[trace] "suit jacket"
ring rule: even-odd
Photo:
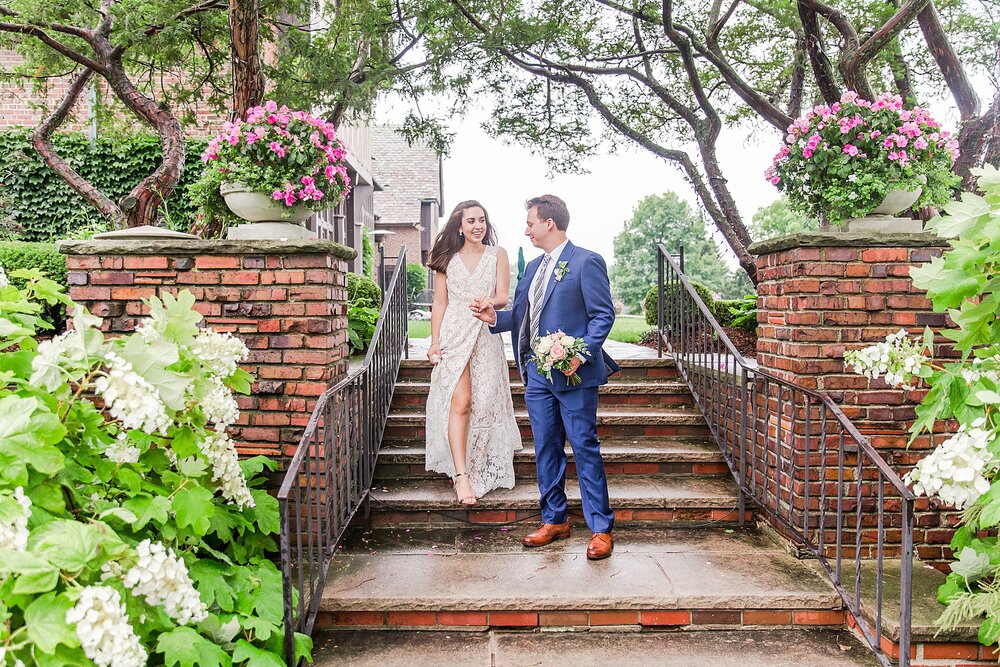
[[[584,340],[590,355],[577,372],[582,382],[575,387],[569,385],[562,372],[552,371],[553,390],[558,391],[595,387],[606,383],[609,375],[619,370],[618,365],[602,349],[615,320],[615,316],[606,264],[599,254],[577,247],[569,241],[561,253],[557,266],[565,265],[567,270],[558,281],[554,271],[546,287],[542,301],[538,335],[544,335],[560,330],[566,334]],[[512,331],[514,357],[522,380],[527,385],[527,372],[537,372],[528,362],[532,354],[528,337],[529,291],[542,261],[540,256],[528,264],[522,280],[517,284],[511,309],[497,312],[497,321],[492,330],[496,333]]]

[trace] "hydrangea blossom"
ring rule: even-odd
[[[972,360],[972,367],[963,369],[961,372],[963,378],[969,386],[973,385],[983,377],[985,377],[995,383],[1000,384],[1000,372],[997,370],[984,370],[980,367],[985,363],[983,358],[976,358]],[[1000,368],[1000,353],[985,360],[991,363],[995,368]]]
[[[32,502],[23,492],[23,487],[19,486],[14,489],[13,496],[24,512],[11,523],[0,521],[0,549],[8,549],[18,551],[25,551],[29,534],[27,523],[32,513],[30,509]]]
[[[118,463],[134,463],[138,462],[141,452],[139,448],[130,444],[126,433],[119,433],[117,440],[105,449],[104,454],[109,460]]]
[[[74,625],[85,655],[100,667],[141,667],[146,664],[148,656],[128,620],[126,609],[117,590],[107,586],[88,586],[83,589],[75,606],[66,613],[66,623]]]
[[[5,271],[2,265],[0,265],[0,288],[7,287],[9,286],[9,280]]]
[[[238,362],[243,361],[249,356],[249,351],[244,343],[239,339],[227,333],[222,333],[209,329],[203,329],[192,343],[190,347],[195,356],[212,372],[223,378],[228,378],[236,372]]]
[[[146,343],[152,343],[162,338],[162,334],[156,327],[155,321],[151,318],[147,318],[143,320],[136,326],[135,333],[142,337]]]
[[[104,401],[113,418],[119,420],[125,429],[137,429],[150,434],[158,433],[164,436],[171,422],[157,389],[134,371],[130,363],[111,351],[104,355],[108,368],[107,373],[94,381],[95,389]]]
[[[844,356],[845,362],[853,367],[855,373],[874,379],[884,375],[887,383],[894,388],[910,382],[913,377],[927,361],[922,352],[921,346],[907,337],[907,332],[903,329],[887,337],[884,342],[859,350],[847,351]]]
[[[30,383],[51,392],[63,384],[66,379],[64,372],[69,369],[77,369],[77,373],[71,376],[74,380],[82,373],[82,369],[87,363],[87,355],[83,341],[78,331],[74,330],[64,333],[49,340],[39,343],[36,356],[32,360],[33,373],[30,379]]]
[[[236,422],[240,414],[237,402],[232,392],[222,381],[218,376],[211,376],[212,388],[201,401],[200,405],[209,421],[213,423],[216,430],[223,430],[228,426]]]
[[[991,442],[997,437],[997,433],[983,428],[986,424],[985,419],[980,417],[969,425],[962,425],[959,430],[923,459],[903,478],[907,483],[912,484],[914,492],[920,495],[935,496],[961,510],[973,504],[979,497],[990,489],[989,476],[996,463],[988,449]]]
[[[160,543],[154,543],[147,539],[139,543],[136,547],[138,562],[124,574],[123,581],[135,596],[144,598],[148,605],[162,606],[167,614],[179,624],[185,625],[191,622],[198,623],[207,617],[208,611],[193,584],[184,561],[176,556],[173,550]]]
[[[242,469],[239,465],[237,451],[233,442],[225,432],[211,434],[201,445],[202,450],[209,460],[213,469],[212,481],[220,481],[222,495],[242,509],[246,507],[254,507],[255,503],[247,485]]]

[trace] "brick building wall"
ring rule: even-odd
[[[242,454],[280,457],[292,454],[320,394],[347,375],[346,262],[354,258],[353,250],[325,241],[216,241],[212,240],[64,241],[59,247],[66,255],[71,297],[104,319],[103,328],[110,333],[129,333],[148,311],[142,299],[165,292],[192,291],[207,326],[239,336],[251,351],[242,367],[256,378],[250,395],[237,397],[242,416],[231,432]]]

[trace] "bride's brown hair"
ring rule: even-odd
[[[486,231],[483,238],[483,245],[496,245],[496,239],[494,229],[490,222],[488,212],[477,200],[467,200],[458,204],[451,213],[445,226],[438,235],[431,251],[428,266],[435,271],[446,274],[448,265],[455,254],[464,246],[465,238],[460,233],[464,211],[468,209],[478,207],[483,211],[486,222]]]

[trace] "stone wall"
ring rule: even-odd
[[[758,334],[757,359],[759,366],[782,378],[828,395],[901,477],[942,438],[922,435],[908,446],[909,430],[926,389],[893,389],[882,380],[870,380],[847,370],[843,360],[844,351],[877,343],[902,328],[918,336],[927,325],[936,331],[948,326],[947,315],[933,312],[928,298],[908,279],[911,268],[931,260],[945,249],[947,243],[929,234],[883,234],[879,235],[820,233],[791,236],[755,244],[750,250],[758,256]],[[958,513],[939,510],[935,503],[920,497],[916,503],[916,551],[920,557],[936,562],[951,555],[947,547]],[[856,461],[854,452],[846,453],[848,468]],[[844,483],[854,485],[850,474]]]
[[[256,378],[251,395],[238,397],[242,416],[231,432],[243,454],[289,455],[294,450],[319,395],[348,374],[346,267],[354,251],[328,241],[289,241],[109,240],[105,241],[68,241],[60,244],[61,251],[66,254],[71,297],[105,319],[103,328],[110,333],[127,333],[148,311],[142,299],[165,292],[192,291],[207,326],[239,336],[250,348],[250,357],[242,367]]]

